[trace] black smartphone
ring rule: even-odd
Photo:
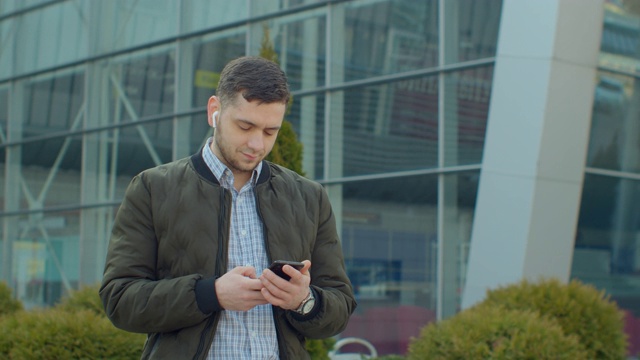
[[[290,276],[284,273],[282,267],[285,265],[289,265],[293,267],[298,270],[298,271],[304,267],[304,263],[295,261],[275,260],[269,267],[269,269],[282,278],[286,280],[290,280]]]

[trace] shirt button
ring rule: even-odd
[[[246,230],[242,230],[241,233],[242,236],[246,236],[247,232]]]

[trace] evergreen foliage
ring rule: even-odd
[[[0,282],[0,316],[11,314],[15,312],[19,311],[23,309],[23,305],[20,301],[16,300],[12,297],[12,292],[8,285],[4,282]]]
[[[99,296],[99,284],[91,286],[85,286],[78,290],[71,291],[68,296],[64,297],[56,307],[63,310],[71,312],[81,310],[88,310],[100,315],[104,315],[104,308],[101,300]]]
[[[476,306],[485,307],[493,307],[498,306],[513,310],[531,310],[558,322],[565,334],[577,336],[587,351],[588,359],[626,359],[627,338],[624,332],[624,322],[623,314],[604,292],[575,280],[565,285],[556,279],[544,279],[537,282],[532,282],[525,280],[518,283],[488,291],[486,299]]]
[[[504,308],[487,306],[469,309],[438,323],[431,323],[423,328],[419,336],[411,341],[407,356],[407,360],[451,360],[483,359],[502,360],[522,359],[539,360],[576,360],[589,359],[585,350],[576,336],[564,334],[561,327],[552,319],[542,317],[535,312],[527,311],[508,310]]]
[[[272,151],[265,159],[292,170],[301,175],[305,176],[302,166],[302,159],[303,145],[297,140],[297,136],[291,123],[285,119],[280,130]],[[261,47],[259,56],[279,64],[277,55],[270,37],[270,32],[266,23],[263,27],[263,37],[261,43]],[[286,109],[288,113],[294,98],[292,96]]]
[[[52,308],[23,311],[17,311],[0,318],[0,350],[0,359],[106,359],[139,359],[146,339],[146,335],[130,333],[116,328],[105,316],[98,293],[98,285],[71,292],[61,303]]]
[[[330,360],[329,352],[334,346],[337,341],[333,338],[328,338],[326,339],[312,339],[314,340],[307,339],[306,342],[305,347],[309,354],[312,360]]]
[[[4,318],[0,322],[0,354],[0,358],[7,359],[130,359],[139,359],[144,342],[147,338],[141,334],[132,334],[116,329],[106,317],[97,314],[89,310],[80,310],[71,312],[56,308],[43,310],[20,311]]]

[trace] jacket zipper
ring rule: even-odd
[[[218,249],[216,257],[216,266],[214,275],[216,278],[220,276],[225,272],[223,266],[224,266],[225,240],[225,226],[221,226],[228,223],[227,221],[225,195],[226,190],[222,187],[220,187],[220,207],[218,233],[218,240],[222,239],[224,241],[219,241]],[[210,317],[201,334],[197,350],[193,358],[194,360],[198,359],[204,350],[207,335],[220,316],[216,315]]]
[[[256,185],[256,195],[255,197],[257,213],[262,223],[264,243],[265,249],[269,264],[273,261],[269,247],[268,240],[267,230],[265,221],[261,211],[259,198],[258,193],[258,189]],[[288,359],[285,349],[282,345],[284,343],[281,338],[282,337],[280,328],[276,313],[277,313],[277,309],[274,306],[272,310],[273,314],[274,325],[276,329],[277,341],[278,341],[279,355],[281,360],[285,360]]]

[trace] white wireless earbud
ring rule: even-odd
[[[218,115],[218,111],[215,111],[212,115],[212,127],[215,128],[216,128],[217,117]]]

